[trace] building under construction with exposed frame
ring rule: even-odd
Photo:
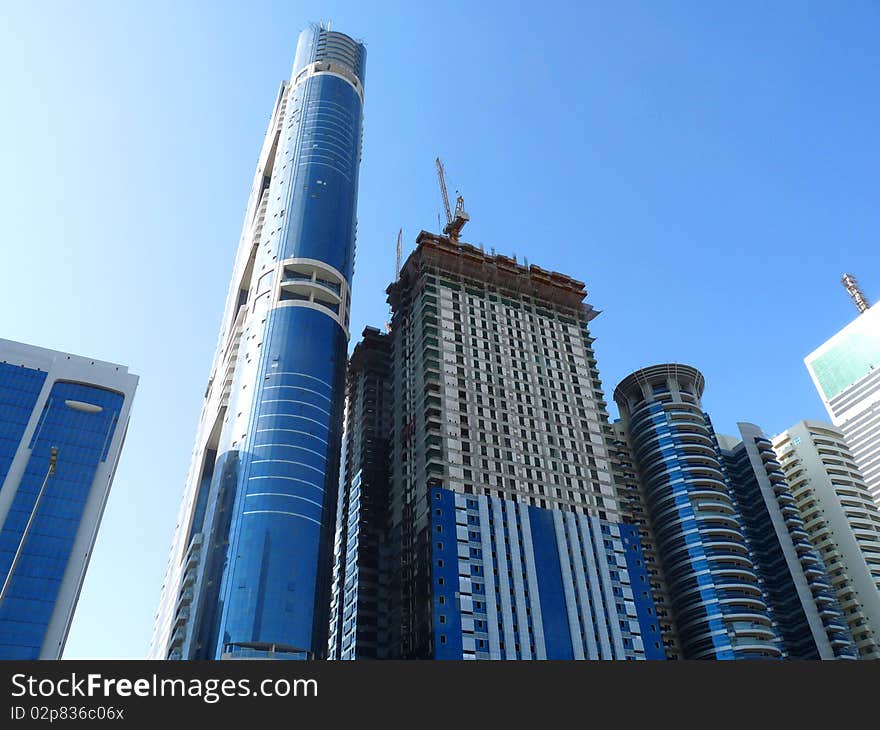
[[[574,278],[487,253],[469,244],[423,231],[388,293],[391,306],[391,432],[388,439],[389,476],[383,585],[388,598],[380,624],[387,627],[386,644],[390,658],[497,659],[664,658],[663,650],[636,528],[621,524],[609,457],[607,413],[588,324],[599,313],[587,303],[585,285]],[[341,623],[336,635],[355,637],[368,618]],[[360,547],[348,532],[346,539],[356,552]]]

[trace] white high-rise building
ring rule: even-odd
[[[861,299],[860,313],[858,317],[805,358],[805,363],[834,425],[841,429],[874,500],[880,505],[880,306],[867,307],[867,302]]]
[[[880,511],[871,496],[840,430],[824,423],[813,421],[802,421],[771,439],[812,543],[825,563],[861,657],[865,659],[880,659]]]

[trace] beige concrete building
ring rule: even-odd
[[[802,421],[771,439],[812,543],[820,553],[831,579],[862,658],[880,659],[880,511],[874,501],[841,431],[829,424],[813,421]]]

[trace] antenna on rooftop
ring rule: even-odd
[[[855,277],[849,273],[845,273],[841,279],[841,283],[844,287],[849,295],[853,300],[860,313],[866,312],[870,305],[868,301],[862,292]]]

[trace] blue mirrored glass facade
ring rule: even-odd
[[[236,653],[236,644],[248,649],[275,646],[274,651],[314,653],[314,642],[326,628],[318,626],[327,616],[332,531],[334,527],[343,390],[339,382],[346,360],[346,339],[341,327],[325,315],[306,308],[292,307],[277,310],[268,317],[277,329],[266,352],[245,458],[241,462],[238,490],[229,536],[230,555],[223,581],[220,643],[216,651]]]
[[[44,408],[34,437],[29,445],[31,455],[0,534],[0,575],[5,580],[47,472],[51,447],[58,447],[58,460],[55,474],[48,478],[45,491],[24,544],[4,601],[0,607],[0,648],[6,658],[37,659],[52,612],[98,464],[106,459],[123,401],[122,395],[90,386],[68,383],[56,383]],[[103,409],[98,413],[76,411],[65,404],[66,399],[98,405]]]
[[[136,380],[125,368],[0,340],[0,413],[0,585],[0,659],[57,658],[61,653],[122,442]],[[51,450],[58,449],[54,472],[49,473]]]
[[[46,372],[0,362],[0,438],[0,485],[5,480],[46,378]]]
[[[336,514],[349,325],[350,292],[354,266],[358,172],[361,153],[365,48],[348,36],[315,26],[301,33],[290,81],[282,84],[259,159],[202,416],[152,642],[151,655],[162,658],[318,658],[326,655],[333,540]]]

